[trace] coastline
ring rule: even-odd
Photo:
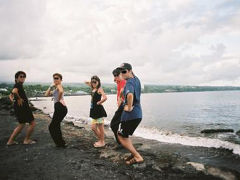
[[[41,111],[33,107],[35,117],[37,124],[33,138],[39,142],[34,145],[24,145],[22,144],[8,147],[5,145],[10,134],[17,124],[12,113],[11,105],[1,100],[0,103],[1,108],[0,113],[1,122],[0,129],[0,135],[1,139],[0,144],[0,179],[104,179],[197,179],[240,179],[240,157],[237,155],[233,155],[230,151],[222,149],[194,147],[186,146],[175,144],[162,143],[154,140],[150,140],[138,137],[133,137],[133,141],[139,151],[143,154],[145,161],[143,164],[128,166],[124,164],[123,158],[128,151],[116,148],[116,143],[110,130],[105,127],[107,147],[100,149],[95,149],[92,145],[95,141],[94,135],[91,131],[89,126],[83,124],[79,127],[73,126],[73,124],[65,121],[62,125],[63,135],[69,145],[66,149],[59,149],[55,147],[48,131],[49,116]],[[22,142],[24,132],[16,139]]]

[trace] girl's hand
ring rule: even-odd
[[[10,94],[9,97],[10,101],[13,102],[14,102],[14,98],[13,94]]]
[[[65,107],[66,105],[63,99],[62,99],[58,102],[62,103]]]
[[[24,101],[23,100],[22,98],[21,98],[17,100],[19,106],[22,106]]]
[[[91,87],[91,82],[87,81],[85,81],[85,84]]]
[[[101,105],[101,102],[99,101],[98,100],[97,105]]]
[[[54,83],[53,83],[48,87],[51,89],[56,86],[55,85]]]

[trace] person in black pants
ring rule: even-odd
[[[119,145],[121,144],[119,140],[118,139],[118,132],[121,119],[121,117],[123,110],[123,103],[124,99],[123,92],[126,82],[123,78],[122,78],[120,69],[114,69],[112,73],[114,77],[114,81],[117,85],[117,102],[118,108],[113,117],[111,121],[110,126],[115,136],[115,138],[117,142]]]
[[[66,147],[66,144],[62,136],[61,127],[61,125],[60,124],[66,115],[68,111],[63,97],[64,93],[63,87],[61,83],[62,81],[62,75],[58,73],[54,73],[56,74],[53,74],[54,83],[49,87],[45,94],[46,96],[53,95],[54,103],[54,112],[52,120],[49,126],[49,131],[51,136],[57,147]],[[53,87],[55,89],[52,91]]]

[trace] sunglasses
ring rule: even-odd
[[[21,78],[26,78],[26,76],[18,76]]]
[[[98,82],[96,81],[91,81],[91,83],[96,84]]]
[[[118,74],[114,74],[114,77],[118,77],[119,75]]]
[[[127,72],[128,71],[124,70],[120,72],[123,74],[126,74]]]
[[[54,77],[54,80],[59,80],[59,78],[58,77]]]

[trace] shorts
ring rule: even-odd
[[[95,124],[103,124],[104,122],[104,118],[100,118],[96,119],[92,119],[92,122],[90,123]]]
[[[23,102],[23,104],[24,105],[20,106],[15,103],[14,106],[14,110],[16,118],[19,123],[32,123],[30,122],[34,121],[34,117],[31,109],[30,108],[28,103],[27,102]]]
[[[140,123],[142,119],[140,118],[141,119],[137,119],[125,121],[121,122],[120,132],[119,130],[118,134],[121,136],[125,138],[127,138],[130,136],[128,135],[133,135],[134,132]]]

